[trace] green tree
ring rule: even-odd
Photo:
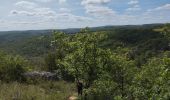
[[[61,50],[62,50],[62,54],[64,51],[64,56],[59,60],[58,60],[60,67],[60,68],[65,70],[65,72],[69,73],[75,77],[77,81],[81,81],[85,84],[86,92],[87,93],[94,93],[97,98],[101,98],[101,95],[103,98],[108,97],[106,98],[111,98],[115,96],[123,98],[127,98],[131,99],[132,94],[130,90],[130,87],[132,83],[133,78],[135,75],[137,71],[136,66],[135,66],[133,61],[129,61],[126,57],[127,56],[122,56],[115,54],[109,49],[105,49],[101,47],[101,42],[107,39],[107,34],[102,32],[92,32],[88,33],[88,31],[84,30],[81,32],[73,35],[69,35],[62,33],[55,33],[57,37],[55,41],[59,44],[57,52]]]
[[[64,59],[67,55],[68,54],[72,51],[69,46],[69,44],[71,36],[62,32],[54,32],[53,37],[53,42],[52,40],[51,45],[55,51],[55,58],[56,66],[54,67],[58,67],[55,69],[57,69],[57,73],[60,74],[61,78],[68,81],[72,81],[74,80],[74,76],[68,72],[68,71],[65,66],[63,62],[64,62]]]
[[[102,73],[101,73],[99,78],[96,80],[95,81],[91,89],[90,88],[90,93],[93,93],[97,95],[97,99],[101,100],[105,99],[112,100],[112,99],[118,97],[116,98],[129,99],[133,99],[131,88],[133,78],[136,74],[138,72],[136,67],[133,61],[129,61],[125,58],[127,57],[117,55],[112,53],[108,53],[107,59],[105,67],[102,68]]]
[[[67,55],[65,59],[66,62],[68,66],[67,66],[68,71],[73,74],[75,78],[79,81],[79,80],[83,80],[87,88],[90,87],[94,80],[97,79],[98,72],[101,66],[100,64],[102,63],[101,59],[104,54],[104,50],[100,48],[99,47],[100,41],[101,41],[105,38],[105,34],[101,33],[84,33],[82,32],[75,35],[74,36],[68,44],[72,52]]]
[[[151,99],[168,100],[170,97],[170,68],[169,70],[170,62],[170,58],[166,56],[162,58],[152,58],[148,63],[143,66],[142,67],[141,72],[136,75],[133,82],[135,86],[133,87],[134,91],[134,95],[136,99],[137,98],[141,100],[146,99]]]
[[[26,64],[24,59],[18,56],[14,57],[12,56],[6,55],[2,58],[4,59],[1,59],[0,64],[0,79],[7,82],[14,81],[20,81],[20,82],[25,80],[24,76],[23,75],[26,69],[25,67],[26,65],[24,64]]]

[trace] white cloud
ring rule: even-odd
[[[102,18],[107,16],[108,17],[114,16],[116,12],[111,9],[109,7],[102,5],[104,4],[106,4],[112,1],[110,0],[82,0],[81,5],[83,5],[85,9],[87,14],[93,15],[93,16],[98,18]]]
[[[49,2],[54,1],[52,0],[37,0],[35,1],[42,2],[46,2],[44,3]]]
[[[47,21],[63,22],[69,23],[72,22],[87,22],[92,21],[92,19],[88,17],[82,16],[78,16],[73,14],[69,12],[62,12],[64,11],[58,13],[57,12],[55,16],[48,17],[50,16],[46,17],[48,18]]]
[[[13,24],[17,25],[15,24],[23,25],[23,24],[25,25],[34,24],[32,25],[36,24],[40,24],[41,22],[36,21],[38,22],[33,21],[35,22],[25,21],[13,21],[9,23]]]
[[[59,0],[59,2],[58,0],[59,4],[63,4],[67,2],[67,0]]]
[[[90,26],[109,25],[113,25],[138,24],[150,23],[161,22],[166,22],[170,21],[170,4],[166,4],[149,10],[149,11],[144,13],[144,10],[141,4],[141,7],[139,3],[143,1],[135,0],[77,0],[77,2],[70,2],[71,0],[69,2],[70,4],[67,3],[68,0],[26,0],[20,1],[22,0],[15,0],[20,2],[15,3],[15,5],[8,9],[14,9],[10,11],[10,15],[13,15],[11,16],[6,15],[8,14],[3,14],[0,17],[0,29],[8,30],[19,29],[33,29],[64,28],[83,27],[87,26],[92,27]],[[117,10],[119,11],[117,11],[113,8],[117,8],[121,2],[122,1],[127,1],[121,5],[119,6],[121,7],[125,5],[129,7],[123,12],[118,9]],[[8,27],[6,28],[1,28],[3,27]],[[115,5],[117,6],[116,7],[113,6]],[[1,8],[1,3],[0,6]],[[81,8],[83,7],[84,9]],[[8,12],[7,10],[5,11]],[[2,17],[5,16],[7,17]]]
[[[112,0],[82,0],[81,4],[83,5],[96,4],[103,4],[108,3]]]
[[[129,12],[133,11],[137,11],[141,10],[141,7],[139,5],[139,1],[137,0],[132,0],[127,3],[131,6],[125,10]]]
[[[134,5],[139,3],[139,1],[137,0],[132,0],[127,3],[130,5]]]
[[[36,10],[35,8],[35,13],[37,13],[37,15],[44,16],[55,16],[56,14],[56,12],[50,8],[37,8]]]
[[[38,6],[38,5],[33,2],[25,1],[20,1],[16,3],[15,6],[17,7],[29,9],[33,9]]]
[[[63,4],[67,2],[67,0],[35,0],[35,1],[47,3],[49,2],[56,1],[60,4]]]
[[[26,11],[23,11],[13,10],[9,13],[12,15],[20,15],[33,16],[36,14],[34,13]]]
[[[164,4],[166,5],[162,5],[162,6],[151,9],[147,10],[148,11],[145,13],[149,14],[147,13],[152,13],[158,11],[162,11],[158,13],[161,13],[163,11],[170,11],[170,4]]]
[[[42,17],[49,16],[53,16],[57,13],[50,8],[45,8],[41,7],[37,4],[33,2],[24,1],[20,1],[20,2],[15,3],[16,9],[11,11],[10,14],[11,15],[15,15],[19,16],[22,15],[31,16]]]
[[[86,12],[87,13],[98,17],[102,16],[100,17],[105,16],[112,16],[116,14],[116,12],[109,8],[104,6],[98,6],[94,5],[96,6],[92,5],[87,5],[89,6],[85,6]]]
[[[0,19],[0,23],[4,23],[4,20]]]
[[[35,20],[38,18],[38,20],[42,20],[41,23],[47,23],[52,22],[61,23],[65,22],[63,23],[82,22],[88,22],[92,21],[92,19],[88,17],[83,16],[79,16],[72,14],[70,9],[66,8],[60,8],[59,7],[58,12],[53,9],[49,8],[44,8],[37,5],[35,7],[35,2],[33,7],[33,5],[25,8],[28,8],[26,9],[21,9],[17,7],[20,6],[24,8],[23,5],[27,6],[25,5],[28,4],[26,5],[34,4],[30,2],[25,3],[25,0],[24,2],[20,2],[15,4],[16,6],[16,10],[12,10],[10,13],[10,15],[15,16],[18,18],[21,17],[25,18],[21,22],[19,21],[14,22],[17,24],[34,24],[32,23],[26,23],[29,22],[30,18]],[[67,1],[65,0],[61,2]],[[29,8],[31,9],[28,9]]]
[[[134,6],[126,9],[126,11],[137,11],[141,10],[140,6],[138,5],[134,5]]]
[[[60,8],[59,11],[61,13],[71,13],[71,10],[67,8]]]
[[[155,10],[170,10],[170,4],[165,4],[165,5],[155,8]]]
[[[134,8],[129,8],[125,10],[127,11],[138,11],[142,9],[140,8],[132,7]]]
[[[56,12],[52,10],[49,8],[35,8],[35,9],[31,11],[19,10],[13,10],[9,13],[12,15],[16,15],[21,16],[19,15],[33,16],[41,17],[50,16],[55,16]]]

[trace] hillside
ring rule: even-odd
[[[18,54],[26,56],[31,56],[33,57],[42,55],[46,53],[50,48],[50,43],[53,30],[32,30],[28,31],[12,31],[0,32],[0,49],[13,54]],[[90,28],[91,31],[104,31],[109,33],[109,37],[108,40],[106,40],[104,45],[106,46],[114,49],[114,47],[122,43],[126,44],[126,46],[131,46],[133,47],[138,46],[142,46],[143,44],[148,42],[154,39],[155,40],[153,41],[158,42],[160,41],[156,40],[155,39],[160,38],[161,38],[159,34],[155,32],[152,31],[152,29],[157,28],[162,26],[162,24],[150,24],[146,25],[136,25],[116,26],[107,26]],[[73,34],[78,32],[81,30],[79,29],[66,29],[64,30],[55,30],[57,31],[61,31],[69,34]],[[152,42],[151,46],[151,48],[153,44]],[[167,48],[165,47],[163,46],[163,48]],[[117,42],[119,43],[114,43]]]
[[[129,55],[132,60],[136,60],[138,64],[138,66],[140,66],[144,63],[146,63],[147,59],[151,58],[155,56],[158,56],[164,51],[170,50],[170,47],[168,47],[169,40],[165,39],[163,35],[158,32],[152,30],[160,27],[164,25],[162,24],[147,24],[145,25],[136,25],[116,26],[106,26],[90,28],[91,33],[92,32],[106,32],[108,35],[108,39],[104,41],[101,43],[101,47],[105,48],[109,48],[113,51],[119,53],[125,52],[129,51]],[[38,66],[42,66],[43,61],[43,57],[47,55],[49,52],[53,51],[53,49],[50,45],[52,40],[52,36],[53,30],[32,30],[28,31],[18,31],[0,32],[0,49],[10,54],[16,55],[17,54],[25,57],[31,60],[32,63],[37,65]],[[55,30],[64,32],[68,34],[74,34],[80,31],[80,29],[68,29],[64,30]]]
[[[2,84],[2,88],[7,90],[7,92],[1,91],[0,96],[6,99],[7,97],[25,99],[25,98],[41,100],[43,98],[52,100],[56,100],[56,98],[60,98],[60,100],[75,98],[88,98],[85,100],[104,100],[107,98],[110,100],[131,100],[134,98],[141,100],[151,98],[162,98],[166,100],[170,99],[169,92],[169,83],[170,47],[169,26],[161,24],[152,24],[148,25],[112,26],[95,27],[93,28],[76,29],[60,30],[54,31],[50,30],[28,31],[22,31],[0,32],[0,50],[5,51],[0,53],[0,84]],[[78,89],[81,89],[77,97],[76,90],[76,84]],[[21,91],[24,87],[27,90]],[[7,89],[6,87],[11,87]],[[13,95],[12,97],[8,95]]]

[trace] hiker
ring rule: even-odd
[[[78,95],[81,95],[82,97],[83,89],[83,83],[78,81],[77,84]]]

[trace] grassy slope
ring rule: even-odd
[[[0,100],[65,100],[70,96],[75,93],[74,86],[75,88],[74,84],[65,82],[63,81],[59,81],[61,82],[42,82],[41,84],[33,85],[23,84],[15,82],[16,83],[0,83]]]

